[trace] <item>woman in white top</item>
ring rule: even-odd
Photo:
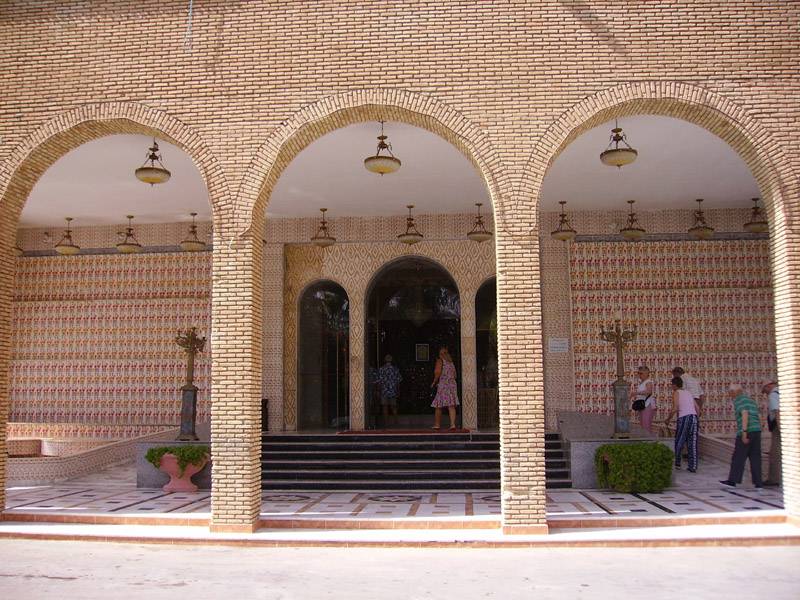
[[[645,408],[639,412],[641,426],[650,433],[653,433],[652,424],[656,409],[656,404],[654,392],[654,384],[650,377],[650,371],[648,367],[644,366],[639,366],[637,370],[637,375],[640,381],[636,383],[632,394],[635,399],[644,401]]]
[[[676,427],[674,450],[675,456],[675,465],[677,469],[681,469],[681,456],[683,447],[687,445],[688,463],[688,470],[693,473],[697,471],[698,457],[698,408],[696,400],[690,392],[683,389],[683,380],[679,377],[675,377],[671,380],[673,391],[673,406],[664,423],[669,423],[676,412],[678,416]]]

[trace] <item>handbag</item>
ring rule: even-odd
[[[433,386],[432,386],[430,390],[430,400],[434,400],[437,394],[438,390],[438,384]]]
[[[635,400],[632,404],[632,410],[639,412],[639,411],[643,411],[646,407],[646,401],[651,397],[651,393],[644,399],[639,399]]]
[[[777,419],[772,418],[769,414],[767,417],[767,423],[769,432],[774,432],[777,427]]]

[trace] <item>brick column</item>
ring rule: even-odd
[[[462,386],[462,427],[470,429],[478,429],[477,409],[476,336],[475,290],[470,287],[462,290],[460,299],[461,307],[461,364]]]
[[[211,531],[253,531],[257,522],[261,505],[260,470],[260,406],[262,367],[261,341],[262,337],[262,267],[263,251],[262,234],[264,219],[262,215],[243,239],[231,222],[215,223],[212,289],[212,384],[211,426],[213,463]]]
[[[514,534],[547,533],[545,484],[544,436],[545,426],[542,333],[540,294],[539,244],[534,223],[519,221],[498,228],[496,246],[497,259],[499,386],[502,500],[502,524],[504,533]]]
[[[5,493],[7,474],[7,440],[8,430],[7,425],[10,408],[10,386],[9,382],[10,372],[11,338],[11,309],[15,259],[12,254],[12,249],[13,242],[9,243],[10,235],[3,235],[0,245],[0,512],[4,511],[6,498]],[[14,230],[14,228],[6,226],[4,230]],[[3,218],[12,219],[5,213]]]
[[[789,230],[783,212],[774,211],[775,218],[770,224],[771,252],[773,276],[776,346],[780,399],[780,410],[782,457],[782,478],[785,509],[790,521],[800,526],[800,233]],[[800,206],[800,201],[795,199],[794,206]],[[763,453],[769,448],[762,448]]]

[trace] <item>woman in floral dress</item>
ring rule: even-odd
[[[456,406],[459,405],[456,380],[456,370],[447,346],[442,346],[439,351],[439,356],[436,362],[433,382],[431,388],[437,387],[436,393],[431,406],[435,408],[434,430],[439,430],[441,425],[442,408],[447,406],[450,423],[450,430],[456,430]]]

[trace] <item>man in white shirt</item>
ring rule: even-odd
[[[769,454],[769,467],[768,476],[764,483],[765,486],[779,486],[781,483],[781,444],[780,427],[779,392],[777,383],[771,379],[763,381],[761,391],[768,396],[768,427],[771,434],[771,438]]]
[[[705,397],[704,392],[698,381],[681,367],[677,365],[672,371],[673,377],[680,377],[683,382],[683,389],[691,393],[697,404],[698,410],[698,419],[702,414]]]

